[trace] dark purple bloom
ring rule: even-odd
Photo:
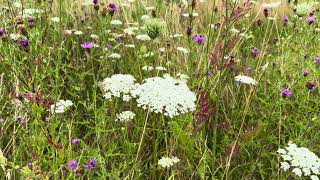
[[[273,41],[275,43],[279,42],[279,39],[278,38],[274,38]]]
[[[308,82],[306,85],[306,87],[310,90],[312,90],[316,88],[316,83],[314,82]]]
[[[193,35],[192,38],[194,41],[195,42],[201,45],[202,45],[206,43],[206,37],[205,36],[200,34],[195,34],[197,35]]]
[[[263,12],[266,18],[267,16],[268,18],[269,12],[270,10],[268,8],[264,8]]]
[[[192,27],[190,25],[187,29],[187,34],[189,37],[192,33]]]
[[[0,29],[0,37],[4,36],[6,33],[5,29],[1,28]]]
[[[91,170],[95,168],[97,164],[97,161],[94,159],[90,159],[87,164],[87,168]]]
[[[316,64],[320,65],[320,56],[317,56],[315,59],[315,64]]]
[[[35,23],[35,18],[31,17],[29,17],[28,20],[28,22],[32,24]]]
[[[96,4],[94,5],[98,4],[98,0],[93,0],[93,4]]]
[[[114,15],[117,11],[117,7],[115,3],[109,3],[108,7],[109,5],[109,11],[111,15]]]
[[[91,42],[83,42],[85,43],[81,44],[81,47],[85,49],[91,49],[95,47],[96,46],[95,43]]]
[[[33,166],[32,160],[29,160],[27,164],[28,167],[32,169],[32,164]]]
[[[72,171],[76,171],[78,167],[79,164],[78,163],[76,160],[69,160],[67,163],[68,169],[69,167]]]
[[[289,97],[293,96],[293,92],[289,89],[288,88],[284,88],[280,90],[281,93],[283,97]]]
[[[21,121],[23,119],[22,116],[16,116],[15,119],[17,121]]]
[[[74,144],[78,144],[80,141],[80,139],[76,138],[75,138],[71,140],[71,143]]]
[[[26,48],[29,47],[29,43],[28,39],[22,39],[20,42],[21,45]]]
[[[310,16],[306,18],[306,20],[310,25],[314,23],[316,22],[314,21],[316,21],[314,17]]]
[[[213,75],[213,74],[211,70],[208,70],[207,74],[209,78],[210,77]]]
[[[304,76],[306,77],[307,76],[310,74],[308,70],[304,70],[303,75]]]
[[[261,53],[260,50],[259,50],[256,48],[255,48],[251,51],[251,55],[254,57],[256,57],[260,56]]]
[[[289,21],[289,17],[288,16],[284,16],[284,25],[287,25]]]

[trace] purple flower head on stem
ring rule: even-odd
[[[32,164],[32,160],[29,160],[27,164],[28,167],[31,168],[32,168],[33,162]]]
[[[304,77],[305,75],[305,77],[309,75],[311,73],[307,70],[304,70],[303,75]]]
[[[98,0],[93,0],[93,4],[95,5],[98,4]]]
[[[21,45],[26,48],[29,47],[29,43],[28,39],[22,39],[20,42]]]
[[[316,22],[315,18],[311,16],[310,16],[306,18],[306,20],[310,25]]]
[[[268,8],[264,8],[263,11],[265,17],[268,17],[270,10]]]
[[[192,36],[193,41],[201,45],[205,44],[206,42],[206,37],[205,36],[200,34],[197,34]]]
[[[76,138],[75,138],[71,140],[71,143],[74,144],[78,144],[80,141],[80,139]]]
[[[109,8],[110,14],[113,15],[117,12],[117,7],[115,3],[111,2],[111,4],[110,2],[108,6]]]
[[[81,44],[81,47],[85,49],[91,49],[97,46],[96,45],[96,44],[92,42],[83,42],[85,43]]]
[[[15,119],[17,121],[21,121],[23,119],[22,116],[16,116]]]
[[[273,41],[275,43],[279,42],[279,39],[278,38],[274,38]]]
[[[310,90],[314,90],[316,87],[316,83],[314,82],[308,82],[306,85],[306,87]]]
[[[69,160],[67,163],[67,167],[70,168],[74,173],[77,169],[79,164],[78,163],[76,160]]]
[[[33,17],[29,17],[28,20],[28,22],[32,24],[35,23],[35,18]]]
[[[259,50],[256,48],[255,48],[251,51],[251,55],[254,57],[256,57],[260,56],[261,53],[260,50]]]
[[[318,56],[316,57],[314,62],[316,63],[314,64],[320,65],[320,56]]]
[[[87,164],[87,168],[91,170],[94,169],[97,165],[97,161],[94,159],[89,159]]]
[[[4,36],[6,33],[5,29],[1,28],[0,29],[0,37]]]
[[[289,97],[293,96],[293,92],[289,89],[288,88],[284,88],[280,90],[281,93],[283,97]]]
[[[287,25],[289,21],[289,17],[288,16],[284,16],[284,25]]]

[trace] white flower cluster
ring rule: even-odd
[[[135,116],[135,113],[134,113],[130,111],[124,111],[122,112],[117,114],[116,117],[116,121],[125,122],[132,120]]]
[[[279,148],[277,151],[281,156],[284,161],[282,162],[281,163],[281,168],[285,171],[289,170],[291,168],[293,173],[298,176],[301,177],[302,175],[307,176],[311,176],[309,177],[313,180],[319,180],[318,174],[319,176],[320,174],[320,160],[318,156],[312,152],[307,148],[303,147],[299,147],[295,144],[293,144],[289,143],[288,145],[285,149]]]
[[[253,85],[257,85],[257,81],[254,79],[248,76],[240,75],[239,75],[235,77],[235,80],[238,82],[245,84]]]
[[[158,161],[158,165],[159,165],[164,168],[168,168],[181,161],[180,160],[180,159],[174,156],[170,158],[168,157],[163,157]]]
[[[137,98],[136,100],[139,107],[146,109],[150,108],[150,112],[162,113],[166,116],[172,117],[192,111],[194,111],[196,107],[195,103],[196,97],[194,93],[190,91],[187,85],[184,81],[178,80],[173,78],[167,75],[163,77],[156,77],[145,79],[143,84],[139,86],[131,92],[133,96]]]
[[[137,88],[137,84],[135,84],[135,79],[133,76],[126,74],[116,74],[114,75],[113,75],[109,78],[105,78],[101,83],[100,81],[100,86],[104,92],[105,93],[104,96],[105,99],[111,99],[112,96],[118,97],[120,98],[122,94],[122,99],[127,102],[130,101],[131,98],[130,93],[132,90]]]
[[[51,105],[51,112],[60,113],[62,113],[66,111],[69,107],[73,105],[73,102],[70,100],[60,100],[55,104]]]
[[[295,8],[296,9],[296,13],[301,16],[306,15],[311,12],[315,5],[319,4],[315,2],[305,2],[303,3],[298,4]]]

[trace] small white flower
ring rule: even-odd
[[[74,34],[77,35],[82,35],[84,33],[81,31],[75,31]]]
[[[173,34],[175,35],[171,35],[170,37],[175,38],[183,37],[183,34]]]
[[[107,57],[114,59],[120,59],[121,57],[121,55],[117,53],[113,53],[111,54]]]
[[[136,114],[130,111],[124,111],[116,115],[117,119],[116,117],[116,121],[125,122],[129,121],[133,119],[134,119],[135,115]]]
[[[235,80],[242,83],[247,84],[253,85],[257,85],[257,81],[254,79],[250,77],[242,75],[239,75],[235,77]]]
[[[152,66],[143,66],[142,69],[144,71],[150,71],[154,70],[154,67]]]
[[[133,44],[126,44],[125,47],[131,48],[135,48],[135,45]]]
[[[150,17],[149,15],[142,15],[141,18],[142,21],[145,21],[151,18]]]
[[[51,21],[56,23],[60,22],[60,18],[58,17],[53,17],[52,16]]]
[[[122,25],[122,22],[119,20],[113,20],[109,23],[114,26],[118,25]]]
[[[165,52],[167,50],[164,48],[159,48],[160,53],[161,52]]]
[[[161,71],[166,71],[167,69],[165,67],[159,66],[155,68],[156,70]]]
[[[189,76],[181,73],[179,73],[178,72],[177,77],[179,77],[182,81],[187,82],[189,78]]]
[[[181,160],[176,157],[168,158],[170,157],[163,157],[158,161],[158,165],[159,165],[164,168],[168,168],[172,166],[180,161]]]
[[[152,6],[144,8],[148,11],[153,10],[156,8]]]
[[[183,47],[177,47],[177,50],[185,54],[188,54],[189,52],[189,50]]]
[[[95,34],[91,34],[90,37],[93,39],[99,39],[99,36]]]
[[[22,13],[24,18],[35,15],[43,13],[45,11],[38,9],[30,8],[29,9],[25,9],[20,13],[22,16]]]
[[[278,2],[265,4],[262,4],[263,9],[264,8],[271,9],[277,8],[281,5],[281,1]]]
[[[146,34],[140,34],[142,35],[138,35],[135,37],[139,40],[144,41],[149,41],[152,39]]]
[[[290,164],[286,162],[282,162],[280,163],[281,165],[281,170],[282,168],[285,172],[286,171],[290,168]]]
[[[231,31],[231,32],[235,34],[241,33],[240,32],[238,29],[234,28],[233,28],[229,30]]]
[[[192,15],[192,17],[198,17],[199,14],[195,12],[193,12]],[[189,17],[189,13],[185,13],[181,15],[184,17]]]
[[[294,174],[300,177],[302,176],[302,172],[300,168],[294,168],[292,171]]]
[[[315,175],[312,175],[310,176],[311,180],[319,180],[319,177]]]
[[[22,4],[18,2],[14,2],[13,6],[14,4],[14,7],[19,8],[23,7],[22,6]]]
[[[20,34],[11,34],[9,35],[10,39],[14,40],[18,40],[21,36]]]
[[[130,35],[135,35],[135,31],[139,30],[139,28],[137,27],[129,27],[123,30],[125,34]]]
[[[143,55],[144,58],[145,56],[145,58],[154,56],[154,53],[153,52],[149,52]]]
[[[51,111],[57,113],[62,113],[66,111],[69,107],[73,105],[73,102],[70,100],[59,100],[58,102],[53,105],[51,105]]]

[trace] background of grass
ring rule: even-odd
[[[150,0],[144,5],[137,1],[130,8],[120,7],[120,12],[115,17],[98,15],[92,6],[82,7],[78,1],[54,1],[51,8],[50,1],[38,2],[23,2],[23,8],[39,8],[46,12],[37,18],[36,26],[28,31],[31,49],[27,52],[14,40],[2,40],[0,46],[0,85],[0,116],[6,120],[0,126],[0,146],[8,160],[7,169],[12,171],[12,179],[23,178],[22,168],[32,159],[33,165],[28,177],[77,178],[74,174],[68,171],[67,175],[63,176],[67,160],[76,159],[85,164],[88,159],[93,157],[98,160],[98,167],[92,171],[83,170],[77,177],[96,179],[115,179],[119,178],[138,179],[157,179],[162,178],[179,179],[287,179],[291,174],[279,173],[279,160],[275,152],[278,147],[284,147],[290,140],[319,154],[319,122],[320,102],[319,89],[308,91],[305,86],[308,81],[315,81],[319,85],[320,67],[314,64],[313,59],[320,54],[318,24],[310,26],[305,22],[305,17],[299,18],[291,14],[289,26],[282,26],[282,10],[274,11],[269,16],[280,17],[277,22],[256,14],[260,9],[250,12],[248,17],[227,26],[236,28],[244,32],[252,32],[253,38],[240,40],[232,52],[238,61],[232,68],[215,69],[209,62],[209,52],[222,41],[231,40],[230,32],[223,29],[212,29],[209,25],[219,22],[225,13],[230,14],[231,9],[214,11],[216,1],[197,5],[196,10],[200,14],[193,22],[193,32],[205,34],[207,38],[206,46],[199,46],[184,34],[189,22],[180,14],[187,12],[189,8],[180,8],[178,1],[168,1]],[[150,113],[141,152],[137,158],[137,150],[147,112],[137,107],[134,102],[128,104],[115,99],[111,102],[104,100],[97,82],[116,73],[132,74],[140,81],[146,77],[161,75],[161,72],[147,73],[141,70],[142,66],[152,64],[165,66],[170,74],[181,72],[190,76],[189,87],[199,95],[201,91],[208,91],[210,107],[214,113],[207,124],[197,122],[192,114],[185,115],[172,119]],[[121,41],[110,41],[113,35],[105,31],[111,28],[114,33],[121,34],[129,22],[137,22],[143,26],[140,16],[153,13],[145,10],[144,6],[156,6],[155,15],[167,22],[167,31],[160,37],[158,42],[141,42],[130,36]],[[45,109],[32,103],[15,99],[13,94],[40,91],[47,97],[72,100],[75,104],[70,110],[63,114],[43,117]],[[14,23],[15,16],[21,9],[10,8],[8,13],[1,15],[0,27],[6,27],[10,33],[19,32]],[[169,169],[163,169],[156,164],[162,156],[176,155],[182,161]],[[256,78],[259,82],[257,87],[239,85],[233,80],[237,74],[245,74]],[[114,121],[115,115],[123,110],[131,110],[137,115],[133,121],[125,124]],[[99,36],[99,40],[94,40],[101,47],[86,51],[80,48],[80,43],[93,40],[88,36],[93,33]],[[64,29],[74,29],[83,31],[84,35],[65,38],[63,34]],[[288,87],[294,91],[293,98],[282,98],[279,89]],[[121,19],[125,25],[112,29],[109,22],[113,19]],[[260,49],[264,55],[257,58],[250,57],[250,51],[255,47]],[[175,50],[178,46],[186,47],[191,51],[187,56]],[[107,56],[113,52],[121,54],[122,58],[114,62]],[[48,143],[48,133],[54,143],[60,143],[62,148],[58,149]],[[177,39],[169,38],[173,33],[181,33],[186,36]],[[71,138],[82,139],[79,145],[71,145]],[[60,23],[54,23],[49,20],[54,16],[60,16]],[[124,44],[136,44],[136,49],[125,48]],[[17,115],[23,116],[23,123],[14,120]],[[147,52],[155,53],[154,57],[142,57]],[[310,75],[306,77],[302,76],[305,69],[310,70]],[[0,6],[8,6],[8,1],[1,0]],[[162,53],[157,50],[161,47],[166,47],[166,52]],[[273,38],[279,38],[278,44],[273,42]],[[0,177],[4,177],[4,172],[0,171]],[[112,49],[104,50],[110,44]],[[208,70],[213,74],[207,77]],[[261,25],[256,25],[259,18]],[[38,65],[35,60],[42,61]],[[260,69],[267,66],[266,70]]]

